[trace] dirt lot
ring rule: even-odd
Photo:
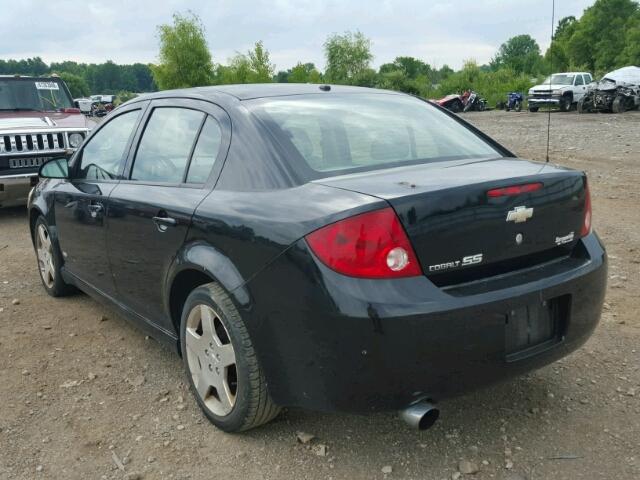
[[[317,479],[456,479],[467,466],[480,471],[462,478],[489,479],[634,479],[640,477],[640,275],[640,112],[619,115],[552,114],[551,161],[585,170],[590,174],[595,226],[608,248],[610,263],[609,291],[601,324],[586,346],[566,359],[523,378],[441,404],[441,421],[426,433],[409,430],[393,413],[364,417],[289,410],[269,425],[239,436],[220,433],[205,421],[185,385],[180,360],[119,317],[83,295],[57,300],[47,297],[40,285],[23,209],[0,210],[0,479],[109,479],[136,478]],[[525,158],[544,159],[546,114],[491,112],[470,114],[466,118]],[[310,432],[317,438],[305,445],[296,442],[296,431]]]

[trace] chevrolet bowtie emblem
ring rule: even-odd
[[[506,220],[507,222],[512,221],[516,223],[521,223],[525,222],[532,217],[533,213],[533,208],[528,208],[524,206],[518,206],[508,212]]]

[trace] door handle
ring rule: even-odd
[[[170,226],[173,227],[177,225],[177,220],[173,218],[161,216],[152,217],[152,219],[158,228],[159,232],[165,232]]]
[[[92,218],[96,218],[99,214],[103,212],[103,205],[100,203],[94,203],[87,205],[87,210],[89,211]]]

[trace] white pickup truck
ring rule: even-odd
[[[545,79],[543,83],[530,88],[528,94],[528,107],[530,112],[537,112],[541,106],[545,105],[558,107],[562,111],[567,111],[583,97],[587,91],[587,87],[593,80],[592,75],[587,72],[567,72],[563,73],[555,73]]]

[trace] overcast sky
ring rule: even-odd
[[[465,59],[474,58],[480,63],[488,62],[502,42],[516,34],[527,33],[533,36],[544,50],[549,42],[552,0],[408,0],[404,1],[346,0],[272,0],[268,1],[228,0],[80,0],[0,0],[0,59],[40,56],[47,62],[65,60],[100,63],[110,59],[118,63],[155,62],[158,54],[157,25],[171,22],[171,13],[191,10],[202,18],[214,62],[223,63],[237,51],[246,52],[258,39],[263,41],[278,69],[286,69],[301,61],[311,61],[324,68],[322,45],[328,34],[359,30],[372,40],[375,67],[400,55],[414,56],[438,67],[446,64],[458,69]],[[594,0],[556,0],[556,20],[568,15],[579,16]]]

